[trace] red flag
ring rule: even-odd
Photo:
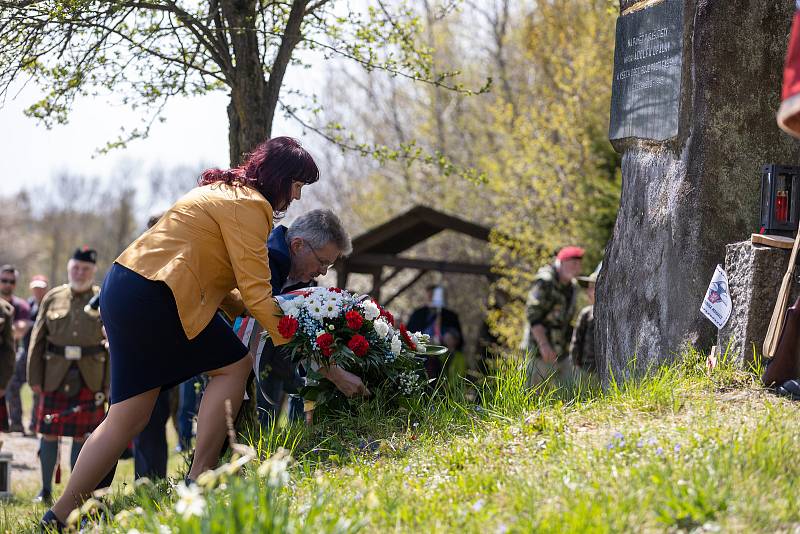
[[[777,115],[778,125],[786,132],[800,139],[800,0],[797,0],[795,14],[793,20],[790,40],[785,62],[782,92],[782,102]]]

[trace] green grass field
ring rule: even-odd
[[[800,501],[795,483],[800,473],[800,431],[797,405],[758,388],[755,376],[723,362],[709,375],[701,354],[688,353],[682,365],[658,370],[643,379],[597,391],[585,387],[556,391],[529,391],[519,365],[511,363],[481,392],[482,406],[467,401],[458,389],[399,412],[385,413],[376,401],[365,404],[356,416],[331,418],[311,428],[284,427],[255,442],[258,458],[248,462],[246,456],[209,477],[196,494],[181,494],[168,482],[137,487],[118,484],[114,493],[85,507],[88,514],[102,507],[114,520],[96,524],[96,532],[310,532],[738,532],[790,532],[800,528]],[[30,531],[41,510],[21,502],[11,502],[0,509],[0,530],[12,532]],[[293,459],[287,466],[280,456],[267,460],[279,448],[290,449]]]

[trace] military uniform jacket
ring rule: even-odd
[[[12,328],[14,312],[14,307],[4,300],[0,298],[0,389],[5,389],[12,376],[15,363],[15,345]]]
[[[555,265],[548,265],[541,268],[537,273],[527,299],[526,306],[527,324],[523,344],[523,348],[538,354],[538,347],[530,332],[533,326],[540,325],[544,327],[549,341],[553,349],[558,355],[559,359],[566,357],[572,333],[571,323],[575,312],[577,283],[573,281],[567,284],[560,284]]]
[[[105,349],[100,350],[104,341],[100,317],[97,311],[84,311],[84,308],[91,298],[99,292],[99,287],[95,286],[90,290],[79,294],[74,294],[68,285],[63,285],[50,290],[42,300],[32,333],[28,356],[28,381],[31,386],[40,385],[44,391],[54,391],[58,389],[73,363],[77,365],[84,382],[89,389],[95,392],[107,389],[110,379],[109,356]],[[80,360],[69,360],[65,355],[66,346],[82,346]]]
[[[579,314],[573,334],[572,340],[570,346],[570,356],[574,364],[588,372],[596,372],[596,361],[594,343],[594,329],[593,306],[590,305],[583,308]]]

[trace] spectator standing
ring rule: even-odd
[[[428,303],[413,311],[406,326],[410,332],[421,332],[431,337],[431,343],[440,345],[444,343],[444,333],[452,329],[458,340],[455,350],[459,351],[463,350],[463,335],[458,315],[446,307],[444,288],[436,285],[430,285],[426,288]],[[426,357],[425,367],[429,378],[438,378],[442,372],[442,363],[438,357]]]
[[[589,304],[580,311],[578,317],[570,345],[570,358],[575,366],[577,373],[589,377],[591,381],[597,378],[596,356],[594,342],[594,325],[593,308],[595,301],[595,286],[601,266],[599,264],[595,271],[588,276],[577,277],[578,282],[585,288]]]
[[[37,431],[42,434],[39,453],[42,475],[42,489],[36,500],[47,503],[51,502],[52,479],[57,459],[58,441],[61,436],[72,437],[70,460],[72,469],[86,438],[104,418],[104,401],[107,395],[110,376],[108,352],[106,348],[99,312],[86,306],[101,289],[93,284],[96,271],[97,251],[84,247],[76,250],[68,263],[68,284],[57,287],[47,293],[41,303],[31,337],[28,358],[28,381],[34,392],[40,395],[37,413]]]
[[[572,380],[572,365],[568,357],[568,350],[572,332],[571,322],[575,312],[577,283],[575,277],[580,273],[584,250],[576,246],[568,246],[559,250],[554,263],[543,266],[536,274],[526,302],[526,329],[523,340],[523,348],[527,350],[531,359],[528,368],[528,381],[530,386],[536,386],[553,376],[557,385]]]
[[[8,432],[8,414],[6,409],[5,394],[6,385],[10,379],[13,372],[15,357],[14,342],[12,328],[14,310],[12,306],[4,300],[0,299],[0,432]]]
[[[6,404],[10,421],[9,432],[24,432],[25,430],[22,424],[22,408],[20,394],[20,389],[25,380],[26,353],[21,340],[29,333],[32,323],[30,316],[30,308],[29,303],[14,294],[19,273],[13,265],[5,265],[0,268],[0,298],[12,305],[14,312],[12,327],[16,355],[14,371],[6,393]]]

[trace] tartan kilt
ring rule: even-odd
[[[5,398],[4,396],[0,398],[0,432],[8,432],[9,428],[9,422],[7,408]]]
[[[37,432],[48,435],[75,437],[81,438],[92,432],[100,423],[103,419],[105,414],[105,403],[95,406],[95,393],[84,385],[75,396],[70,397],[60,391],[42,392],[37,412]],[[45,422],[45,416],[49,414],[59,414],[77,406],[82,406],[80,411],[56,417],[49,423]]]

